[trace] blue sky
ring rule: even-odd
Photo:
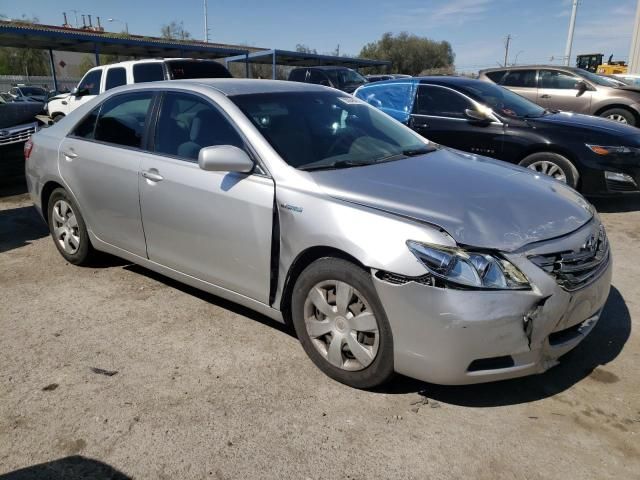
[[[324,0],[320,1],[298,0],[263,1],[257,0],[209,0],[210,41],[226,43],[238,43],[270,48],[293,49],[297,43],[303,43],[323,53],[331,51],[339,44],[342,53],[357,54],[365,43],[378,39],[382,33],[406,31],[437,40],[447,40],[454,46],[457,68],[467,71],[493,66],[504,58],[504,37],[509,33],[513,36],[510,63],[517,57],[518,63],[542,63],[564,54],[571,0]],[[116,31],[123,30],[123,25],[104,22],[109,16],[128,21],[130,33],[158,35],[161,24],[174,20],[183,21],[186,29],[196,38],[203,38],[203,0],[162,1],[144,0],[26,0],[22,1],[0,0],[0,13],[12,17],[37,15],[42,23],[61,24],[64,10],[73,22],[73,9],[101,17],[105,26]],[[635,12],[636,0],[580,0],[573,54],[599,52],[625,60],[628,56]]]

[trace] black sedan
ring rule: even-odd
[[[547,110],[508,90],[490,83],[459,77],[423,77],[378,82],[362,86],[355,92],[355,96],[379,108],[429,139],[442,145],[515,163],[553,177],[570,185],[588,195],[596,195],[639,191],[640,177],[640,129],[597,117],[571,113]]]

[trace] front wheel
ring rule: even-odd
[[[557,180],[567,184],[573,188],[577,187],[579,179],[579,174],[572,162],[562,155],[552,152],[538,152],[528,156],[519,162],[519,165],[530,169],[542,174],[550,176]]]
[[[327,257],[315,261],[304,270],[296,281],[292,297],[292,318],[296,333],[306,353],[318,368],[333,379],[356,388],[372,388],[388,381],[393,375],[393,341],[389,324],[369,274],[357,266],[345,260]]]
[[[625,109],[619,108],[613,108],[605,111],[600,114],[600,116],[617,122],[634,126],[636,125],[636,117],[629,111]]]

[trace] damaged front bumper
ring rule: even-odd
[[[435,287],[414,281],[389,280],[373,274],[374,284],[384,307],[393,333],[395,371],[410,377],[438,384],[467,384],[501,380],[543,372],[557,364],[560,357],[578,345],[596,324],[609,293],[612,268],[610,254],[596,276],[580,289],[569,291],[562,288],[553,277],[529,261],[532,251],[509,254],[508,259],[526,274],[531,281],[532,289],[523,291],[494,291],[462,290]],[[560,248],[582,240],[585,228],[559,241],[536,247],[534,254]]]

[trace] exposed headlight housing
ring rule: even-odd
[[[517,290],[530,289],[529,281],[523,273],[512,263],[496,254],[469,251],[459,248],[452,248],[427,244],[410,240],[406,243],[410,250],[432,275],[455,286],[470,288],[493,290]]]
[[[605,146],[597,145],[585,144],[590,150],[599,155],[603,156],[613,154],[640,154],[640,148],[624,146]]]

